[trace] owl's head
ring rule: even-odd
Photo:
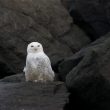
[[[33,42],[29,44],[28,43],[27,49],[27,53],[34,53],[43,52],[43,48],[41,44],[37,42]]]

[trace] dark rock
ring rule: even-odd
[[[0,82],[11,82],[15,83],[18,82],[16,83],[21,82],[25,82],[25,74],[23,73],[17,73],[19,74],[11,75],[7,76],[1,79],[0,78]],[[55,81],[59,81],[60,79],[59,80],[59,75],[55,74],[54,82]]]
[[[0,82],[10,82],[13,83],[11,82],[16,83],[21,82],[25,82],[25,76],[22,72],[21,74],[12,75],[5,77],[4,78],[0,80]]]
[[[64,84],[61,84],[59,89],[54,95],[54,89],[57,87],[56,82],[43,84],[44,83],[33,83],[27,82],[29,83],[24,82],[18,83],[0,82],[0,110],[63,110],[63,107],[67,98],[68,94],[66,88]]]
[[[65,8],[69,10],[70,8],[71,2],[72,4],[72,0],[61,0],[61,2]]]
[[[90,40],[84,32],[76,25],[75,25],[71,28],[70,32],[69,32],[61,38],[60,37],[61,41],[65,42],[65,44],[67,44],[71,49],[73,53],[76,53],[77,52],[82,48],[86,47],[90,42]],[[80,55],[82,56],[78,56],[74,55],[74,58],[70,56],[68,59],[68,57],[58,61],[52,66],[56,69],[54,69],[57,74],[58,72],[58,76],[60,80],[65,81],[65,78],[67,74],[73,67],[77,65],[82,58],[84,56]]]
[[[71,50],[73,54],[77,52],[82,48],[86,47],[91,41],[88,37],[77,25],[73,25],[70,31],[69,30],[66,34],[59,38],[59,41],[68,46]],[[67,73],[68,72],[64,70],[68,68],[69,67],[70,69],[70,64],[72,66],[71,62],[68,67],[67,65],[61,63],[65,61],[62,61],[65,59],[63,58],[58,59],[60,58],[56,58],[52,63],[53,68],[56,73],[60,74],[60,79],[64,81],[64,76],[63,76],[59,73],[65,74],[63,73]],[[76,61],[75,61],[76,63],[78,62]],[[71,56],[70,54],[69,57]],[[64,69],[59,69],[62,68]],[[70,57],[69,59],[71,59]],[[67,59],[68,61],[68,58]],[[62,66],[63,65],[63,68]],[[65,68],[64,66],[65,65]]]
[[[0,0],[0,56],[2,59],[2,63],[6,65],[6,69],[7,67],[12,72],[9,74],[16,73],[20,73],[23,69],[25,64],[26,50],[27,44],[33,41],[37,41],[42,43],[44,47],[45,52],[48,54],[51,59],[52,60],[61,58],[72,54],[71,49],[67,46],[61,43],[57,40],[54,38],[59,36],[68,31],[71,27],[70,25],[72,21],[66,10],[63,7],[59,1],[60,0],[54,1],[55,0],[50,1],[38,0],[37,1],[33,0],[32,1],[28,0],[24,1],[20,0]],[[6,76],[6,71],[2,71],[4,72],[4,76]]]
[[[58,65],[58,76],[60,80],[65,81],[66,76],[73,68],[74,67],[81,61],[83,57],[82,56],[76,57],[72,58],[74,57],[66,58]]]
[[[110,31],[110,21],[109,23],[110,19],[109,20],[110,16],[110,13],[109,15],[110,9],[110,1],[108,0],[62,0],[63,4],[66,4],[66,8],[67,6],[70,13],[74,20],[74,23],[79,25],[91,38],[93,40],[94,40]]]
[[[67,87],[71,94],[69,98],[69,102],[65,107],[66,110],[74,110],[71,108],[77,107],[78,110],[82,109],[91,110],[109,110],[110,108],[110,36],[109,38],[110,34],[109,32],[107,35],[94,42],[89,46],[88,47],[81,50],[73,56],[73,64],[72,62],[73,68],[71,66],[69,74],[67,74],[66,81],[66,83]],[[82,58],[75,66],[74,63],[75,59],[77,60],[81,55],[82,57]],[[72,61],[71,58],[68,62]],[[75,105],[77,106],[74,106]]]
[[[71,27],[71,24],[73,24],[72,18],[69,15],[66,9],[64,8],[59,0],[53,1],[55,0],[46,0],[48,1],[40,0],[0,0],[0,58],[2,59],[2,63],[0,59],[0,64],[5,64],[0,67],[1,68],[5,65],[5,69],[6,67],[9,71],[10,70],[9,74],[21,73],[25,65],[26,53],[27,44],[33,41],[37,41],[43,44],[44,49],[46,54],[50,57],[52,64],[53,65],[54,65],[59,61],[66,57],[73,55],[73,53],[77,51],[81,48],[89,43],[90,41],[84,33],[76,26]],[[4,73],[3,77],[8,75],[8,73],[3,69],[0,73],[0,75]]]
[[[6,63],[2,60],[4,59],[0,58],[0,79],[6,76],[8,76],[16,73],[12,72],[8,64],[7,66]],[[5,73],[5,74],[4,75],[4,73]]]
[[[91,41],[87,35],[76,25],[73,24],[73,25],[70,31],[62,37],[61,38],[60,37],[61,41],[65,42],[65,44],[69,46],[69,48],[73,51],[71,52],[75,53],[81,49],[83,47],[87,46]]]
[[[60,1],[58,0],[54,1],[54,0],[49,1],[51,0],[46,1],[42,0],[23,0],[25,1],[19,0],[20,1],[16,0],[0,0],[1,8],[2,6],[7,13],[7,9],[6,11],[7,8],[11,14],[10,10],[11,12],[12,10],[13,16],[12,15],[8,16],[8,12],[7,15],[1,16],[9,19],[9,22],[12,21],[15,23],[14,26],[16,25],[15,29],[20,29],[24,27],[25,28],[27,27],[25,26],[32,27],[32,25],[31,25],[33,22],[34,21],[40,25],[44,27],[55,36],[57,36],[61,35],[66,32],[70,29],[70,23],[72,23],[72,19],[71,18],[67,12],[63,7]],[[27,23],[27,19],[26,21],[22,19],[23,21],[20,22],[18,18],[18,14],[20,16],[21,14],[21,18],[34,19]],[[13,17],[15,17],[15,22],[13,21]],[[3,22],[4,25],[7,20]],[[15,16],[13,15],[17,15],[17,16]],[[8,18],[12,17],[11,18],[11,19]],[[20,23],[23,22],[23,24]]]

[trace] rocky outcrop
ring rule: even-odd
[[[4,71],[0,73],[1,78],[7,75],[15,74],[17,73],[21,73],[25,65],[26,53],[27,44],[33,41],[37,41],[43,44],[44,49],[46,54],[50,57],[52,64],[53,65],[60,60],[68,56],[70,56],[76,51],[77,51],[83,46],[87,45],[90,41],[88,37],[77,27],[72,28],[71,24],[73,24],[73,22],[66,9],[64,8],[59,0],[46,0],[48,1],[42,0],[0,0],[0,66],[0,71]],[[72,40],[74,41],[69,44],[70,43],[68,42]],[[76,40],[76,35],[79,36]],[[7,69],[1,69],[3,68],[1,67],[5,68]],[[76,34],[74,33],[76,30]],[[71,31],[74,30],[74,32]],[[8,68],[9,72],[7,70]],[[63,39],[64,36],[64,41]]]
[[[64,5],[64,7],[59,0],[0,0],[0,80],[0,110],[20,110],[18,109],[27,110],[50,110],[61,110],[64,106],[64,110],[71,110],[75,109],[80,110],[110,110],[110,33],[106,34],[110,30],[109,9],[110,2],[106,0],[96,1],[98,0],[61,0]],[[68,102],[67,99],[67,92],[64,84],[56,81],[50,83],[50,82],[44,84],[40,83],[25,82],[24,75],[21,71],[22,71],[25,65],[26,53],[27,44],[33,41],[37,41],[42,43],[45,52],[51,60],[53,69],[56,73],[56,79],[58,80],[65,81],[67,89],[70,93]],[[73,19],[69,16],[72,15]],[[18,75],[11,75],[16,74]]]
[[[29,83],[23,82],[18,83],[6,82],[0,82],[0,110],[37,110],[64,110],[62,109],[65,103],[65,101],[67,98],[68,94],[67,92],[64,84],[61,84],[59,89],[58,89],[56,93],[54,93],[54,89],[57,87],[56,83],[57,82],[44,84],[40,83],[35,83],[27,82]]]
[[[21,72],[23,68],[25,60],[26,51],[26,47],[29,42],[36,41],[41,42],[44,46],[45,49],[44,49],[50,56],[54,56],[54,57],[62,55],[62,57],[67,55],[67,53],[63,54],[62,54],[62,49],[66,49],[64,50],[71,54],[72,54],[71,50],[68,47],[56,40],[55,39],[54,37],[56,37],[64,33],[69,30],[71,21],[71,19],[68,14],[64,8],[58,9],[63,6],[58,1],[54,2],[55,1],[51,1],[48,3],[43,0],[35,1],[25,0],[27,1],[9,0],[0,0],[0,20],[1,18],[0,27],[1,27],[0,32],[0,51],[2,59],[4,59],[4,63],[5,61],[9,67],[14,73]],[[61,51],[58,52],[59,48]],[[56,7],[54,6],[55,4],[56,3]],[[59,10],[59,11],[56,10],[60,9]],[[63,21],[62,19],[63,17]]]
[[[6,82],[9,83],[7,82],[12,83],[16,83],[25,82],[25,75],[23,73],[19,73],[19,74],[12,75],[4,77],[5,78],[0,79],[0,82]]]
[[[93,41],[94,40],[110,31],[110,13],[109,15],[110,9],[110,1],[106,0],[62,0],[62,2],[65,6],[66,7],[68,8],[69,12],[73,18],[74,19],[74,23],[79,25],[90,37]]]
[[[66,83],[67,87],[71,94],[69,98],[69,103],[65,106],[65,110],[73,110],[73,108],[77,107],[78,110],[83,109],[81,108],[88,110],[88,109],[93,110],[109,110],[110,108],[110,67],[110,33],[107,34],[107,35],[101,38],[89,45],[89,46],[82,49],[72,57],[64,60],[64,61],[59,64],[59,69],[61,72],[61,76],[66,76]]]
[[[73,24],[73,25],[68,33],[59,38],[63,43],[64,41],[65,46],[66,45],[71,49],[72,53],[76,53],[78,51],[82,48],[88,45],[91,41],[89,38],[89,36],[88,38],[84,31],[81,30],[77,25]]]
[[[35,0],[4,0],[0,0],[1,7],[6,9],[3,10],[9,10],[7,14],[6,14],[1,13],[5,16],[1,16],[6,18],[5,14],[6,15],[7,15],[7,20],[8,18],[11,23],[13,20],[13,24],[14,26],[16,25],[15,29],[22,29],[23,27],[26,28],[26,23],[29,27],[33,26],[30,24],[34,21],[40,25],[43,26],[55,36],[57,36],[61,35],[65,32],[70,29],[70,24],[72,21],[70,17],[68,15],[67,11],[64,9],[59,0],[53,1],[55,0],[47,0],[49,1],[39,0],[35,1]],[[19,19],[17,19],[18,16],[22,17],[22,21]],[[13,13],[13,16],[11,15],[8,17],[9,12],[10,13]],[[29,18],[31,19],[34,19],[29,22],[28,20]],[[27,20],[23,19],[23,17],[28,19]],[[4,21],[4,25],[6,22],[7,21]],[[13,18],[14,16],[15,18],[15,19]]]

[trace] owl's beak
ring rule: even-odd
[[[33,49],[36,51],[37,51],[37,48]]]

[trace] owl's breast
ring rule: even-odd
[[[36,71],[42,72],[46,71],[48,67],[50,64],[48,64],[47,59],[45,55],[41,55],[37,54],[38,55],[28,55],[27,58],[27,66],[33,70]]]

